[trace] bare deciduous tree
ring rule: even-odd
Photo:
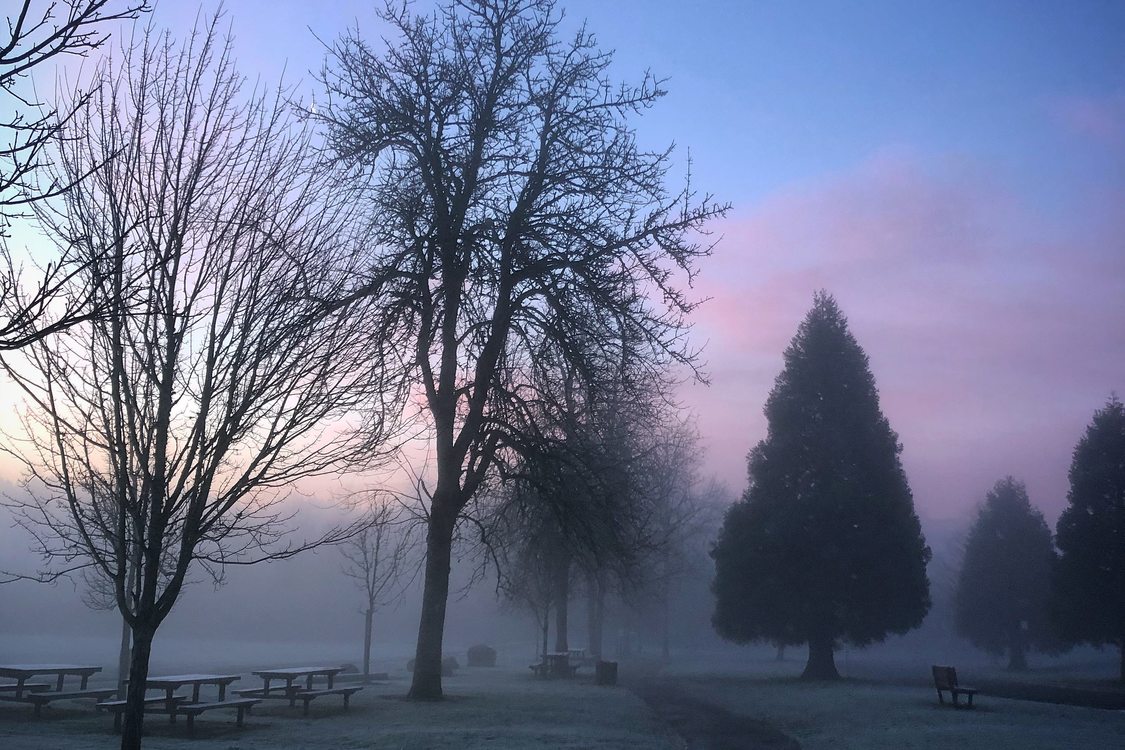
[[[0,109],[12,113],[0,123],[0,352],[19,348],[76,323],[89,314],[87,289],[75,289],[74,281],[79,271],[72,256],[64,249],[61,257],[35,273],[36,278],[28,284],[28,273],[21,274],[7,246],[8,227],[13,215],[33,201],[61,194],[83,174],[40,182],[48,148],[88,102],[91,93],[76,96],[64,106],[48,106],[37,99],[29,83],[32,72],[46,68],[45,63],[69,57],[82,57],[102,46],[109,37],[106,30],[111,22],[133,19],[150,8],[143,0],[21,0],[6,14],[6,29],[0,32]]]
[[[408,554],[412,546],[410,519],[402,512],[402,508],[388,498],[381,498],[374,501],[363,522],[362,530],[338,547],[346,562],[342,569],[345,576],[351,578],[363,594],[364,636],[363,669],[364,683],[369,683],[374,614],[377,608],[384,606],[394,600],[400,592],[399,586]]]
[[[55,205],[35,204],[48,235],[84,254],[87,271],[74,284],[92,283],[99,314],[66,336],[49,338],[24,349],[26,366],[5,366],[32,404],[25,457],[32,498],[18,509],[24,526],[35,534],[50,577],[91,566],[112,583],[117,606],[131,627],[133,646],[121,747],[140,747],[146,677],[154,634],[173,608],[190,570],[221,576],[225,566],[282,558],[347,535],[341,528],[306,543],[289,540],[292,508],[284,504],[295,481],[345,468],[380,444],[390,423],[368,420],[363,436],[349,427],[349,418],[364,410],[394,415],[378,408],[395,394],[382,388],[380,363],[371,360],[363,319],[373,314],[374,301],[360,300],[329,315],[309,298],[338,296],[348,270],[339,263],[352,223],[331,179],[317,173],[311,131],[293,122],[282,94],[248,89],[212,21],[179,45],[166,35],[148,34],[117,63],[100,70],[101,86],[66,131],[56,168],[60,180],[85,175]]]
[[[383,13],[398,37],[378,52],[355,32],[336,41],[322,74],[328,97],[319,115],[329,128],[331,150],[360,177],[371,214],[368,281],[355,287],[352,297],[371,295],[384,305],[378,324],[382,346],[412,355],[406,375],[419,385],[432,428],[436,477],[429,508],[424,592],[411,697],[430,701],[442,698],[441,659],[454,532],[461,515],[498,464],[519,453],[537,437],[525,416],[537,396],[531,369],[537,358],[549,357],[582,371],[590,351],[620,349],[623,331],[632,335],[643,362],[661,368],[668,359],[690,364],[694,358],[685,345],[686,315],[694,307],[680,286],[709,247],[695,243],[693,234],[726,208],[691,194],[666,190],[669,152],[647,152],[638,147],[628,120],[663,96],[662,82],[647,75],[638,86],[613,86],[606,77],[611,58],[584,29],[567,39],[560,38],[560,16],[551,0],[462,0],[448,3],[431,16],[414,16],[404,7]]]

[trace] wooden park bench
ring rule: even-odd
[[[947,691],[951,694],[952,704],[955,708],[961,707],[958,701],[958,695],[965,695],[968,699],[967,708],[973,708],[973,696],[978,692],[975,688],[959,685],[955,668],[950,666],[941,666],[933,665],[932,670],[933,678],[939,699],[939,703],[944,704],[943,692]]]
[[[538,662],[529,666],[535,676],[544,677],[574,677],[581,664],[569,663],[569,653],[548,653]]]

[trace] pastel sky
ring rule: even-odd
[[[962,517],[1007,473],[1027,482],[1032,499],[1053,523],[1065,501],[1070,453],[1095,409],[1114,391],[1125,393],[1125,3],[1115,2],[757,2],[742,0],[569,0],[568,25],[586,19],[604,47],[616,50],[616,75],[633,80],[647,68],[668,78],[669,95],[637,124],[643,144],[678,146],[679,166],[690,147],[695,185],[734,205],[730,217],[713,227],[720,242],[698,281],[698,296],[712,298],[698,313],[696,339],[705,349],[712,386],[684,389],[708,448],[707,468],[739,492],[745,484],[745,453],[766,434],[762,406],[782,363],[781,355],[819,287],[834,293],[871,360],[884,409],[904,446],[904,461],[921,515],[936,519]],[[328,41],[353,22],[374,37],[381,31],[369,0],[228,0],[226,6],[244,72],[274,82],[283,69],[307,91],[323,52],[313,33]],[[154,22],[186,32],[197,12],[193,0],[161,0]]]

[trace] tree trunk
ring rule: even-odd
[[[550,607],[549,602],[544,608],[542,623],[542,648],[541,655],[545,658],[548,652],[549,636]]]
[[[602,656],[603,642],[604,612],[604,589],[599,578],[595,574],[588,579],[588,609],[587,614],[588,636],[587,640],[589,656],[600,661]]]
[[[155,634],[155,629],[140,627],[132,631],[132,645],[131,662],[129,670],[129,681],[126,697],[127,704],[123,713],[121,750],[140,750],[143,730],[144,704],[152,641]]]
[[[662,658],[666,663],[670,658],[670,593],[666,582],[662,589],[661,626],[661,638]]]
[[[832,639],[824,637],[810,638],[808,660],[801,677],[808,680],[834,680],[840,677],[835,665]]]
[[[366,684],[370,682],[370,663],[372,636],[373,607],[369,606],[365,613],[364,645],[363,660],[363,683]]]
[[[556,629],[555,640],[555,653],[564,653],[569,650],[568,641],[568,610],[569,588],[569,561],[559,562],[556,569],[555,592]]]
[[[131,630],[128,624],[122,616],[121,629],[121,633],[118,658],[118,686],[117,699],[122,700],[126,699],[127,679],[129,673],[130,665]]]
[[[422,604],[412,684],[407,698],[423,701],[437,701],[443,698],[441,675],[441,666],[445,617],[449,590],[452,537],[456,514],[451,502],[440,492],[436,492],[431,507],[427,538],[427,553]]]

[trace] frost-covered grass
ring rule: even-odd
[[[338,696],[315,700],[310,718],[280,702],[262,703],[241,729],[235,728],[233,712],[210,711],[197,720],[197,740],[187,739],[182,722],[171,728],[163,716],[150,717],[145,747],[160,750],[302,750],[306,748],[390,748],[406,750],[471,748],[574,748],[668,750],[684,746],[639,698],[624,688],[602,688],[591,685],[589,677],[567,682],[534,679],[520,658],[496,669],[463,669],[444,681],[449,700],[436,704],[417,704],[401,699],[410,683],[401,658],[381,660],[374,669],[391,673],[390,681],[369,686],[353,698],[351,711],[344,713]],[[947,748],[962,750],[1032,750],[1051,748],[1125,748],[1125,713],[978,696],[974,711],[938,706],[933,688],[903,683],[904,677],[929,670],[911,661],[864,662],[866,669],[880,674],[878,680],[854,678],[831,684],[808,684],[795,679],[803,664],[803,654],[792,653],[785,662],[775,662],[769,649],[674,665],[663,671],[664,678],[696,697],[741,715],[769,723],[799,741],[804,750]],[[58,703],[36,721],[29,706],[0,702],[0,750],[109,750],[118,746],[110,715],[96,715],[89,703]],[[195,668],[244,671],[229,660],[209,667],[195,661]],[[236,688],[259,685],[257,679],[246,673]],[[862,673],[858,658],[851,656],[849,675]],[[168,663],[176,671],[194,671],[191,664]],[[1053,677],[1065,677],[1071,670],[1048,670]],[[309,663],[294,652],[287,663]],[[621,665],[626,677],[631,666]]]
[[[804,750],[829,749],[898,750],[948,748],[963,750],[1028,750],[1068,748],[1125,748],[1125,712],[1082,708],[978,696],[974,710],[957,710],[938,704],[933,688],[904,687],[854,680],[823,684],[805,683],[792,677],[721,677],[683,674],[677,681],[694,696],[722,706],[738,714],[766,721],[798,740]]]
[[[312,703],[310,718],[302,717],[300,708],[273,701],[258,705],[241,730],[234,725],[234,712],[210,711],[196,720],[196,740],[185,738],[183,719],[173,728],[164,716],[150,716],[145,747],[155,750],[276,750],[312,748],[391,748],[407,750],[470,748],[575,748],[669,750],[679,745],[643,702],[626,689],[597,687],[588,680],[554,681],[534,679],[526,668],[512,667],[491,669],[462,669],[444,684],[449,700],[433,704],[412,703],[401,699],[409,684],[405,671],[394,674],[389,682],[369,686],[353,697],[350,711],[343,713],[339,697],[322,697]],[[40,720],[31,719],[31,707],[0,702],[0,746],[6,750],[43,750],[66,747],[70,750],[107,750],[120,744],[108,715],[96,715],[90,706],[71,702],[48,710]],[[252,687],[258,680],[247,674],[240,683]]]

